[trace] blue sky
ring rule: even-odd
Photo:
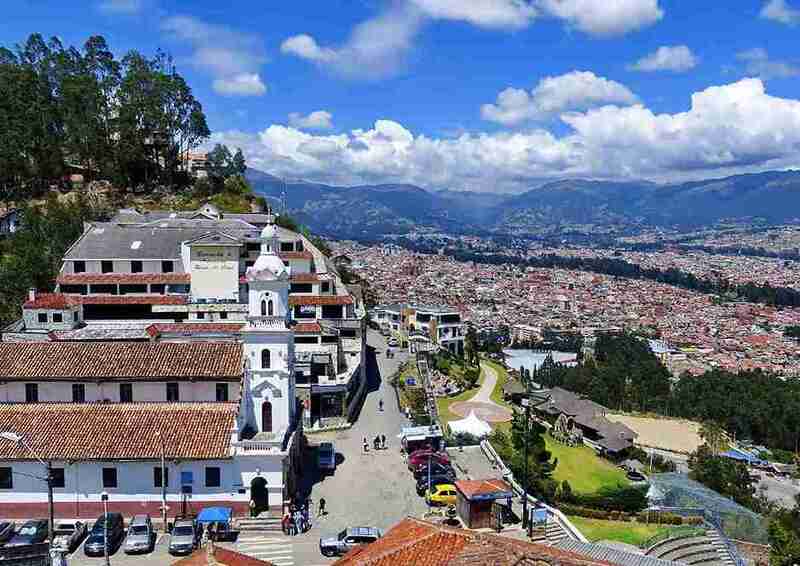
[[[275,174],[336,183],[411,182],[432,188],[517,192],[547,179],[568,177],[639,178],[667,181],[800,166],[800,55],[796,38],[800,27],[800,0],[700,0],[355,0],[230,2],[158,0],[101,0],[93,1],[5,0],[0,43],[9,47],[34,31],[79,45],[91,34],[102,34],[119,55],[132,48],[151,55],[159,47],[172,53],[205,108],[215,140],[243,147],[252,165]]]

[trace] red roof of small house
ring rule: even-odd
[[[505,481],[501,479],[483,479],[481,480],[457,480],[454,485],[467,499],[473,499],[482,496],[490,496],[495,495],[499,498],[504,496],[500,494],[513,493],[512,487]]]
[[[243,327],[245,323],[157,323],[151,325],[146,328],[146,332],[152,337],[156,337],[165,334],[180,334],[184,335],[207,334],[231,334],[239,332]]]
[[[79,274],[63,274],[58,276],[57,283],[61,285],[84,284],[189,284],[191,279],[190,274],[186,273],[109,273],[105,274],[87,273],[81,273]]]
[[[353,303],[352,297],[345,295],[293,295],[289,297],[289,305],[292,306],[315,305],[348,305]]]
[[[29,445],[34,446],[39,457],[46,460],[135,460],[160,458],[162,440],[166,457],[170,459],[230,459],[231,431],[234,425],[238,408],[238,403],[184,403],[42,403],[28,404],[18,403],[0,404],[0,420],[5,428],[23,436]],[[0,447],[0,460],[29,460],[33,457],[24,447],[10,442],[1,442]]]
[[[164,305],[186,305],[189,299],[185,296],[179,295],[82,295],[73,297],[82,304],[109,305],[133,305],[137,304]]]
[[[309,323],[296,323],[293,327],[294,332],[297,334],[314,334],[321,333],[322,329],[320,324],[316,322]]]
[[[304,259],[309,260],[313,259],[313,254],[309,251],[288,251],[286,252],[281,252],[278,254],[280,258],[284,260],[299,259]]]
[[[315,273],[299,273],[295,274],[291,274],[290,281],[294,283],[315,283],[320,281],[319,274]]]
[[[37,293],[33,301],[28,300],[23,304],[23,308],[28,309],[65,309],[77,306],[78,302],[73,298],[67,295],[60,293]]]

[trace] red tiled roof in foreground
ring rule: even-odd
[[[186,403],[76,403],[0,404],[0,422],[5,430],[21,435],[43,460],[126,460],[157,459],[161,457],[162,438],[167,459],[226,459],[230,457],[231,430],[234,424],[238,407],[236,403]],[[25,448],[10,442],[1,442],[0,447],[0,460],[28,460],[33,458]]]
[[[274,566],[271,562],[264,561],[227,549],[218,546],[214,548],[214,563],[220,566]],[[196,551],[191,555],[172,563],[172,566],[206,566],[213,563],[209,561],[207,549],[201,548]]]
[[[139,305],[143,304],[158,305],[183,305],[187,304],[187,296],[153,295],[87,295],[85,296],[74,296],[74,298],[83,304],[106,305],[131,305],[135,304]]]
[[[150,325],[146,328],[146,332],[152,337],[156,337],[162,334],[178,334],[185,335],[208,334],[231,334],[239,332],[243,327],[245,323],[158,323]]]
[[[228,342],[105,342],[0,342],[0,381],[60,380],[75,381],[95,380],[99,381],[116,380],[162,380],[173,379],[239,381],[243,373],[243,352],[240,344]]]
[[[329,296],[323,295],[311,295],[307,296],[303,295],[294,295],[289,297],[289,306],[306,305],[346,305],[354,303],[352,297],[345,295],[333,295]]]
[[[333,564],[337,566],[393,566],[397,565],[444,566],[533,566],[543,564],[558,566],[590,566],[594,565],[611,566],[606,562],[598,561],[574,553],[560,550],[556,548],[501,536],[447,527],[412,518],[406,518],[388,531],[381,539],[369,545],[355,549]]]
[[[59,293],[37,293],[33,301],[27,301],[23,304],[23,308],[30,309],[66,309],[77,305],[78,301],[73,297]]]
[[[296,334],[312,334],[321,333],[322,329],[320,324],[316,322],[310,323],[299,323],[295,324],[292,328]]]
[[[186,284],[190,283],[190,274],[186,273],[109,273],[105,274],[87,273],[82,273],[78,274],[61,274],[57,279],[57,284],[146,284],[150,283],[155,284]]]

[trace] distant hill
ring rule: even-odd
[[[727,220],[757,219],[771,224],[791,222],[800,219],[800,170],[741,175],[695,182],[661,185],[644,181],[622,182],[579,180],[561,180],[548,183],[517,195],[447,191],[431,191],[409,184],[366,185],[343,187],[289,180],[285,185],[286,203],[294,216],[315,231],[332,236],[365,239],[379,238],[386,234],[402,234],[414,229],[440,230],[452,233],[537,233],[573,226],[589,227],[684,226],[704,226]],[[250,169],[246,175],[256,191],[278,204],[285,184],[277,177]]]

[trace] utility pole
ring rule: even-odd
[[[166,498],[167,482],[167,478],[165,460],[165,453],[164,440],[163,436],[160,432],[156,432],[156,436],[159,438],[161,453],[161,489],[162,511],[162,521],[164,532],[167,533],[167,502]]]
[[[110,566],[110,561],[108,541],[108,494],[106,491],[102,491],[101,498],[103,503],[104,509],[104,550],[105,566]]]
[[[54,525],[54,503],[53,482],[52,463],[48,460],[46,463],[46,478],[48,493],[49,521],[49,535],[51,542],[53,539],[55,530]]]
[[[529,392],[530,394],[529,386],[530,380],[526,380],[526,397],[522,399],[522,403],[525,408],[525,428],[524,451],[524,477],[522,482],[523,496],[523,516],[522,525],[523,529],[527,528],[529,520],[528,513],[528,494],[527,490],[528,478],[528,465],[529,443],[528,441],[529,433],[530,403]]]

